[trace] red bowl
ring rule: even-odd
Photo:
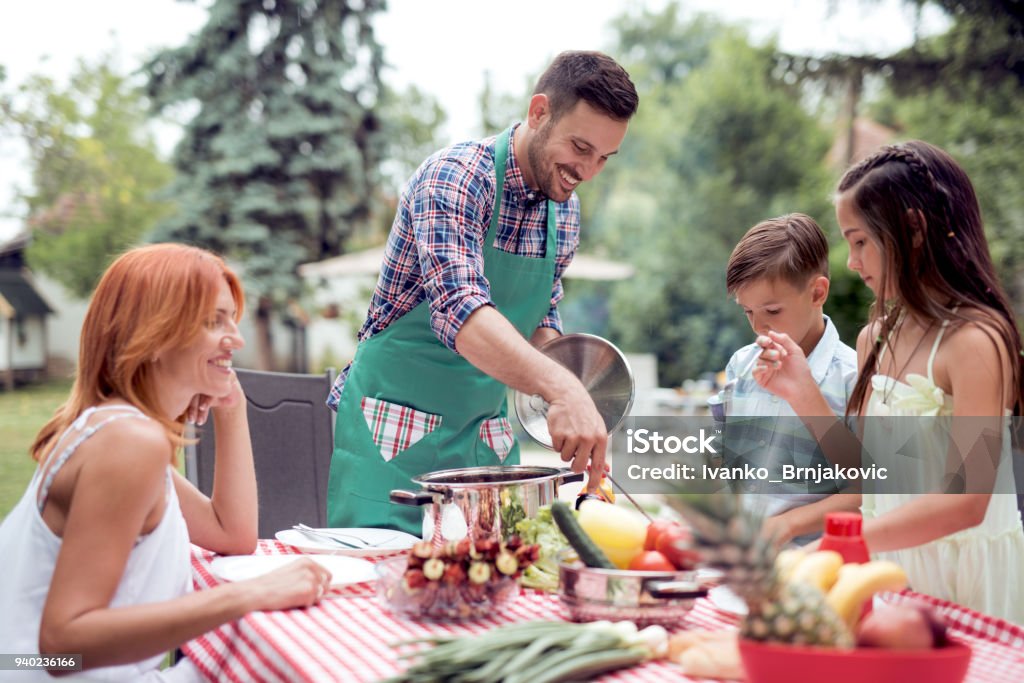
[[[848,650],[767,643],[740,639],[739,648],[748,683],[792,683],[796,681],[823,681],[829,683],[910,683],[919,681],[931,683],[961,683],[966,675],[971,655],[970,647],[957,641],[943,647],[929,650],[898,650],[870,648]]]

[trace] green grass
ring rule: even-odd
[[[35,469],[36,463],[28,454],[28,448],[39,430],[52,416],[56,408],[66,400],[71,386],[70,381],[63,380],[21,387],[14,391],[0,391],[0,518],[5,517],[21,497]]]

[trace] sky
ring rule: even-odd
[[[566,49],[604,49],[611,43],[610,21],[626,12],[662,9],[668,0],[519,0],[507,3],[490,0],[388,0],[388,9],[374,24],[390,67],[383,77],[397,88],[413,84],[438,98],[449,117],[441,138],[450,143],[477,135],[478,97],[488,71],[494,90],[519,94],[527,89],[528,80],[540,72],[555,54]],[[0,63],[7,69],[6,89],[18,84],[31,74],[43,73],[63,83],[79,59],[91,59],[115,47],[125,70],[136,67],[147,53],[160,48],[179,45],[202,27],[210,1],[184,2],[169,0],[34,0],[9,5],[0,24]],[[684,12],[705,11],[745,25],[756,41],[776,35],[783,50],[808,54],[887,52],[906,46],[913,39],[914,11],[899,0],[679,0]],[[0,241],[19,231],[21,207],[15,202],[15,188],[28,189],[25,150],[19,141],[0,131]],[[925,13],[922,24],[926,32],[941,29],[944,20],[936,13]],[[174,146],[176,131],[160,129],[159,142],[165,154]]]

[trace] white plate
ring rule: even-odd
[[[710,589],[708,593],[708,599],[719,609],[725,612],[741,616],[745,616],[748,612],[748,608],[744,600],[734,593],[731,589],[723,585]]]
[[[373,547],[361,548],[349,548],[326,539],[322,540],[309,536],[295,529],[288,529],[276,532],[275,538],[283,543],[294,547],[305,553],[339,555],[354,557],[386,556],[396,554],[409,549],[422,539],[405,532],[390,529],[374,528],[335,528],[322,531],[344,533],[369,544]]]
[[[215,558],[211,564],[211,571],[221,579],[229,581],[240,581],[260,576],[301,558],[295,555],[247,555],[245,556],[224,556]],[[336,587],[373,581],[377,578],[373,564],[365,560],[349,557],[323,555],[311,558],[332,573],[331,587]]]

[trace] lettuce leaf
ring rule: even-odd
[[[558,554],[570,544],[558,528],[552,517],[549,505],[539,509],[536,517],[521,520],[516,525],[516,531],[525,544],[536,544],[540,546],[540,553],[537,561],[525,570],[519,580],[522,586],[549,591],[557,591],[559,584]]]

